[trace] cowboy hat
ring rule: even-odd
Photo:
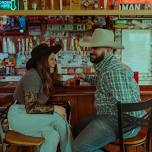
[[[48,55],[52,53],[56,53],[55,54],[59,51],[61,50],[61,45],[57,45],[49,47],[47,44],[43,43],[39,45],[34,48],[31,53],[31,58],[27,61],[26,65],[26,69],[28,70],[35,67],[36,62],[42,57],[46,55]]]
[[[79,45],[83,47],[109,47],[115,49],[122,49],[124,48],[123,45],[122,45],[119,43],[114,41],[114,33],[112,31],[105,29],[98,28],[97,30],[96,28],[91,37],[87,36],[89,37],[84,37],[84,38],[80,40]]]

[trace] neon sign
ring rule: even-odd
[[[19,9],[19,1],[17,0],[0,0],[0,10],[15,10]]]

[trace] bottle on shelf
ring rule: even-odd
[[[80,0],[70,0],[70,10],[80,10]]]
[[[54,0],[50,0],[51,8],[51,10],[54,10]]]
[[[28,10],[28,0],[23,0],[24,10]]]
[[[23,37],[22,40],[22,50],[21,55],[22,67],[25,67],[26,61],[25,48],[25,41]]]
[[[41,0],[41,9],[44,10],[46,9],[46,0]]]
[[[3,37],[2,43],[2,47],[3,53],[7,53],[7,37]]]
[[[20,68],[20,67],[22,63],[21,58],[21,41],[20,37],[17,41],[18,46],[17,44],[18,47],[18,51],[16,55],[16,68]]]

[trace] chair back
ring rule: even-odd
[[[117,102],[118,114],[118,125],[119,133],[120,151],[123,152],[124,150],[124,141],[123,134],[128,132],[138,127],[142,127],[146,128],[146,152],[149,152],[150,150],[150,136],[152,128],[152,99],[150,99],[148,100],[136,103],[125,103]],[[138,111],[145,111],[145,114],[140,118],[135,117],[131,115],[132,112],[136,112]]]

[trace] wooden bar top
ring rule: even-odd
[[[88,95],[93,95],[96,89],[95,86],[91,85],[88,83],[83,82],[79,85],[73,86],[68,85],[70,86],[56,87],[56,94],[53,96],[63,96],[72,95],[70,96],[75,95],[82,95],[86,94],[84,95],[90,94]],[[17,82],[9,82],[4,84],[3,82],[2,86],[0,81],[0,93],[13,93],[15,89]],[[152,85],[140,85],[140,91],[141,95],[152,95]]]
[[[13,100],[13,93],[0,93],[0,106],[8,106]]]

